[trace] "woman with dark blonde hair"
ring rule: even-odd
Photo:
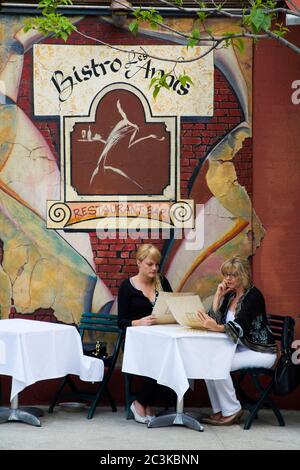
[[[161,259],[161,253],[153,244],[143,244],[139,248],[136,255],[138,270],[138,274],[128,279],[124,280],[119,289],[118,296],[118,323],[120,328],[125,329],[130,326],[150,326],[156,324],[156,319],[152,314],[152,310],[156,301],[158,294],[160,290],[171,292],[172,290],[168,281],[158,273],[159,266]],[[166,394],[167,388],[157,384],[155,380],[144,376],[142,386],[137,396],[137,399],[132,403],[131,408],[135,420],[140,423],[147,423],[154,416],[151,405],[153,405],[159,390],[161,393]]]
[[[249,367],[260,367],[271,368],[276,360],[276,347],[275,340],[268,325],[263,294],[251,283],[251,272],[248,260],[238,256],[234,256],[223,263],[220,269],[224,280],[218,285],[209,314],[199,311],[198,316],[203,327],[213,331],[226,333],[233,342],[238,343],[231,367],[231,371]],[[201,419],[205,423],[216,425],[230,425],[238,422],[242,414],[241,404],[237,398],[230,374],[225,380],[206,380],[207,388],[213,411],[213,416]]]

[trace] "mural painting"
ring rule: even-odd
[[[205,64],[193,62],[194,76],[201,81],[184,94],[174,79],[172,89],[153,102],[148,80],[144,80],[148,60],[142,57],[143,70],[126,80],[127,65],[133,58],[125,54],[116,57],[114,52],[87,42],[81,45],[71,36],[65,46],[60,41],[45,39],[33,32],[23,34],[23,17],[1,18],[0,135],[0,237],[2,244],[0,275],[0,301],[2,319],[9,316],[12,297],[19,314],[33,314],[38,311],[49,312],[58,319],[68,323],[77,322],[83,310],[99,311],[112,303],[122,280],[135,271],[134,252],[141,241],[149,239],[163,249],[163,269],[174,290],[198,291],[208,304],[217,282],[220,263],[233,253],[251,257],[260,243],[265,232],[251,204],[251,146],[252,50],[249,44],[243,54],[232,48],[219,49],[208,55]],[[139,217],[146,223],[139,228],[145,229],[150,220],[156,230],[163,229],[156,239],[151,239],[151,232],[141,231],[142,238],[131,238],[122,224],[105,238],[100,238],[95,230],[105,221],[107,229],[115,228],[113,221]],[[178,56],[181,45],[163,32],[143,29],[142,40],[150,49],[164,47],[168,53]],[[179,219],[173,215],[185,205],[190,209],[189,222],[182,231]],[[109,78],[92,58],[98,55],[114,66]],[[114,40],[115,30],[107,20],[97,18],[103,32]],[[121,39],[137,48],[141,39],[132,37],[128,31],[122,29]],[[235,23],[212,21],[212,27],[234,32]],[[192,20],[177,20],[176,29],[192,30]],[[84,32],[87,27],[84,18],[77,18],[77,27]],[[66,48],[77,49],[79,53],[65,54]],[[152,61],[150,67],[160,67]],[[191,99],[183,104],[185,96]]]

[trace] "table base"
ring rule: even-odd
[[[174,412],[176,413],[165,414],[161,416],[158,416],[152,419],[148,424],[148,428],[164,427],[174,425],[181,425],[197,431],[204,431],[204,429],[200,422],[196,419],[184,413],[180,413]]]
[[[40,427],[41,423],[37,416],[42,416],[43,412],[37,408],[30,407],[21,409],[21,408],[14,409],[12,408],[5,408],[1,407],[0,410],[0,423],[11,422],[15,421],[16,422],[21,422],[32,425]]]
[[[44,415],[42,410],[38,408],[34,407],[18,407],[18,394],[12,399],[10,408],[6,407],[0,407],[0,423],[11,422],[15,421],[16,422],[21,422],[32,425],[40,427],[42,422],[37,418]]]

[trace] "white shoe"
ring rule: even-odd
[[[156,416],[154,415],[149,416],[151,415],[147,415],[146,418],[147,416],[148,422],[149,422],[153,420]]]
[[[130,407],[131,412],[132,411],[135,421],[139,423],[145,424],[149,423],[147,422],[149,421],[147,416],[144,416],[144,417],[138,414],[135,408],[134,403],[132,403]]]

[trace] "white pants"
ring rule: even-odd
[[[222,412],[222,416],[229,416],[237,412],[241,409],[241,404],[237,398],[230,373],[228,377],[229,378],[217,380],[205,380],[212,408],[214,413]],[[264,353],[253,351],[242,345],[238,345],[233,360],[231,367],[231,371],[235,371],[243,368],[254,367],[260,367],[271,368],[275,362],[277,355],[272,353]]]

